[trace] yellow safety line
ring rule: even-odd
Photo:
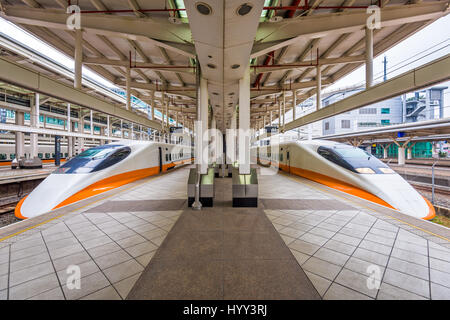
[[[99,202],[99,201],[107,199],[115,195],[117,195],[133,188],[137,187],[141,185],[157,178],[159,178],[163,175],[158,175],[152,177],[148,180],[121,190],[119,192],[111,194],[96,200],[80,207],[76,209],[60,215],[44,221],[40,223],[22,230],[12,234],[0,239],[0,242],[13,237],[20,234],[37,227],[59,218],[68,214],[73,213],[95,203]],[[148,178],[143,178],[146,179]]]
[[[335,194],[325,189],[309,184],[308,185],[317,190],[325,192],[332,195],[340,198],[354,203],[372,211],[376,213],[378,213],[377,211],[363,204],[361,204],[351,199],[349,199],[339,195],[340,194]],[[416,226],[387,214],[383,213],[382,214],[395,220],[403,223],[414,228],[447,241],[450,242],[450,239],[447,238]],[[284,174],[290,179],[296,181],[298,180],[297,176],[293,176],[283,173]],[[314,182],[305,178],[304,178],[302,178],[308,180],[306,181]]]

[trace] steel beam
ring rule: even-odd
[[[98,112],[111,115],[115,117],[124,119],[148,127],[156,129],[160,127],[159,122],[147,119],[134,112],[126,110],[119,105],[112,104],[102,99],[90,95],[60,82],[42,74],[15,63],[7,61],[6,59],[0,58],[0,80],[36,92],[59,99],[63,101],[90,108]]]
[[[447,55],[412,70],[406,72],[370,88],[334,103],[326,107],[311,113],[291,122],[286,125],[286,130],[289,130],[352,110],[381,101],[409,92],[433,85],[450,79],[450,54]]]

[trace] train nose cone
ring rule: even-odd
[[[30,218],[50,211],[63,201],[80,190],[83,186],[82,181],[86,179],[87,174],[51,174],[34,189],[32,193],[29,194],[21,204],[19,211],[16,215],[20,218]]]
[[[381,192],[380,197],[392,206],[402,212],[411,216],[422,219],[428,216],[430,209],[427,203],[421,195],[407,182],[398,174],[380,174],[378,175],[371,175],[371,182],[376,185],[378,190]]]

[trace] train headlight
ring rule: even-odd
[[[396,172],[390,168],[378,168],[379,170],[385,174],[392,174]]]
[[[374,174],[375,172],[370,168],[355,168],[355,169],[358,173],[367,174]]]

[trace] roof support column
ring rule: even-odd
[[[74,58],[75,62],[74,71],[74,87],[77,89],[81,89],[82,85],[82,33],[81,29],[75,29],[75,49]]]
[[[278,108],[278,131],[281,132],[281,103],[277,98]]]
[[[284,134],[285,128],[285,122],[286,106],[286,100],[285,91],[283,91],[283,112],[282,110],[283,114],[283,130],[282,130]]]
[[[22,132],[16,132],[15,135],[16,140],[15,143],[15,158],[18,160],[22,157],[24,156],[24,133]],[[24,124],[24,112],[19,111],[15,111],[15,121],[16,125],[23,126]]]
[[[131,137],[130,137],[132,141],[134,138],[134,124],[133,123],[129,124],[131,125]]]
[[[90,113],[90,134],[93,135],[94,133],[93,117],[93,111],[91,108]]]
[[[243,78],[239,80],[239,174],[250,174],[250,107],[250,69],[248,66],[244,74]]]
[[[196,122],[196,128],[195,128],[197,139],[196,144],[197,150],[197,154],[196,156],[200,164],[198,169],[201,174],[207,174],[208,164],[208,137],[208,95],[207,80],[200,76],[200,89],[198,105],[198,118]]]
[[[226,142],[227,164],[233,164],[236,160],[236,113],[234,110],[232,116],[231,120],[230,129],[227,130],[226,138]]]
[[[67,143],[68,157],[71,158],[73,157],[73,150],[74,142],[74,138],[69,136],[68,138],[67,136]],[[70,132],[72,131],[71,109],[71,106],[69,102],[67,105],[67,131]]]
[[[293,122],[296,118],[296,107],[297,103],[296,98],[296,91],[294,90],[292,91],[293,97]]]
[[[321,109],[321,90],[322,84],[321,67],[319,64],[316,68],[316,107],[316,111],[320,109]]]
[[[109,138],[111,133],[110,118],[109,114],[108,116],[107,114],[107,137]]]
[[[155,120],[155,91],[153,91],[151,95],[151,120]]]
[[[130,67],[127,67],[126,70],[126,109],[129,110],[131,109],[131,71]]]
[[[365,62],[366,70],[366,89],[370,88],[373,84],[373,30],[368,28],[365,28],[365,46],[366,64]]]
[[[125,137],[124,136],[123,129],[123,119],[121,119],[120,122],[120,126],[121,138]]]
[[[40,101],[40,97],[39,93],[35,93],[34,100],[34,102],[32,98],[30,101],[31,105],[30,119],[31,127],[35,128],[39,128],[39,121],[40,113],[39,115]],[[36,133],[31,133],[30,136],[30,140],[31,154],[30,156],[32,159],[38,156],[38,134]]]

